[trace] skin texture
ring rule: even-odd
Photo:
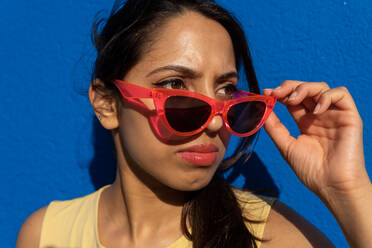
[[[145,116],[131,108],[122,105],[119,115],[112,111],[102,112],[101,124],[107,128],[114,128],[113,137],[118,151],[118,176],[111,189],[107,190],[107,194],[103,193],[102,209],[107,208],[109,213],[117,213],[114,219],[117,224],[113,224],[108,218],[100,218],[101,242],[108,246],[118,244],[126,245],[130,247],[165,247],[182,235],[179,223],[183,204],[189,195],[188,191],[200,189],[209,183],[224,155],[228,139],[227,131],[223,127],[221,117],[216,116],[204,132],[197,136],[175,145],[170,145],[162,142],[155,137]],[[196,14],[192,13],[170,20],[160,31],[160,35],[148,54],[136,65],[129,71],[123,80],[148,88],[154,87],[153,83],[161,82],[168,79],[179,78],[184,81],[184,88],[215,98],[224,91],[223,87],[227,84],[237,84],[237,78],[226,79],[222,84],[216,85],[216,79],[225,73],[236,72],[234,55],[230,37],[223,27],[213,21]],[[219,150],[216,161],[209,167],[198,167],[189,164],[179,158],[176,153],[181,149],[198,144],[215,144]],[[189,75],[172,70],[163,70],[156,73],[150,72],[169,65],[183,66],[196,72],[197,76],[190,77]],[[149,99],[142,100],[151,109],[155,108]],[[105,199],[115,204],[105,204]],[[187,27],[183,26],[184,22],[188,23]],[[119,232],[121,235],[112,235]],[[166,237],[161,239],[155,237]],[[113,209],[113,205],[118,207]]]
[[[339,87],[332,89],[324,82],[313,83],[287,80],[277,88],[264,90],[264,94],[277,96],[281,102],[285,105],[300,129],[301,135],[297,137],[292,136],[274,113],[270,116],[265,125],[265,129],[271,137],[285,159],[303,184],[316,194],[324,203],[334,215],[341,227],[351,247],[369,247],[372,242],[371,228],[372,218],[369,210],[372,205],[372,188],[370,179],[365,168],[363,145],[363,123],[351,95],[345,87]]]
[[[190,191],[200,189],[209,183],[224,155],[229,138],[220,117],[216,116],[206,129],[201,134],[186,140],[179,139],[173,144],[165,143],[156,138],[152,131],[146,116],[115,98],[108,98],[91,87],[89,91],[89,97],[95,112],[100,118],[101,124],[112,132],[118,156],[118,170],[115,182],[103,192],[99,205],[98,228],[101,243],[107,247],[166,247],[182,235],[180,228],[180,218],[183,203],[190,197]],[[368,237],[372,237],[367,224],[372,222],[366,218],[360,218],[368,212],[362,205],[372,206],[371,199],[367,198],[361,199],[361,195],[372,195],[369,178],[364,168],[362,137],[362,123],[351,97],[344,88],[329,89],[325,83],[308,83],[296,81],[285,81],[278,90],[266,89],[263,94],[272,94],[278,97],[280,102],[286,105],[303,134],[296,138],[291,136],[273,113],[265,125],[265,129],[272,138],[283,156],[303,183],[321,198],[339,222],[352,247],[367,247]],[[188,12],[183,15],[170,20],[159,30],[156,41],[148,52],[128,73],[122,80],[148,88],[156,87],[152,84],[175,78],[183,80],[184,85],[178,83],[172,84],[177,88],[183,88],[216,98],[225,93],[228,84],[237,84],[237,77],[226,78],[222,83],[218,78],[225,73],[236,72],[234,54],[230,37],[221,25],[196,13]],[[274,205],[267,222],[264,237],[269,242],[264,242],[262,247],[332,247],[331,243],[318,230],[288,207],[279,202]],[[177,151],[195,144],[215,144],[219,150],[216,161],[209,167],[197,167],[187,163],[177,156]],[[22,226],[16,247],[38,247],[41,223],[46,208],[43,208],[31,215]],[[156,69],[170,65],[183,66],[195,72],[192,76],[188,73],[168,69],[152,73]],[[142,100],[150,109],[154,107],[150,100]],[[312,113],[317,103],[321,103],[317,114]],[[356,219],[350,219],[350,211],[356,214]],[[98,79],[93,84],[103,84]],[[297,93],[293,99],[293,92]]]
[[[291,208],[280,202],[275,202],[273,208],[270,212],[264,232],[263,239],[268,241],[262,243],[261,248],[271,247],[284,248],[296,247],[307,248],[316,247],[323,248],[334,247],[332,243],[315,227],[294,211]]]

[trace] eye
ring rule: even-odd
[[[233,96],[233,94],[236,90],[237,92],[237,87],[233,84],[228,84],[218,90],[217,92],[217,96],[219,96],[225,99],[231,99]]]
[[[153,84],[159,87],[167,89],[180,89],[184,90],[186,89],[185,84],[182,79],[170,79],[155,83]]]

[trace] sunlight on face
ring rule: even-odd
[[[150,50],[127,74],[123,80],[148,88],[160,87],[190,90],[206,95],[212,98],[217,98],[219,94],[224,94],[227,88],[238,83],[233,46],[230,37],[227,32],[219,23],[193,12],[188,12],[183,15],[171,19],[159,29]],[[208,184],[224,156],[230,135],[224,127],[220,116],[216,116],[205,130],[196,137],[183,141],[179,141],[175,144],[168,144],[161,141],[154,134],[149,123],[148,118],[134,109],[124,105],[121,110],[120,125],[120,138],[126,153],[136,164],[140,170],[162,184],[175,189],[187,191],[200,189]],[[179,151],[194,145],[211,145],[217,148],[216,158],[210,166],[196,166],[179,156]],[[143,101],[150,109],[154,108],[151,98]],[[125,174],[128,157],[121,164]],[[221,75],[226,75],[221,81]]]

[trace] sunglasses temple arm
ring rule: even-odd
[[[122,95],[126,97],[127,98],[133,99],[140,98],[152,98],[152,90],[139,86],[123,82],[119,83],[115,82],[115,83]]]

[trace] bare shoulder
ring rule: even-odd
[[[265,229],[263,239],[268,241],[263,242],[261,247],[264,248],[276,247],[274,248],[287,247],[300,247],[304,248],[319,247],[323,248],[330,247],[335,247],[322,232],[310,223],[288,206],[278,201],[276,201],[273,205],[267,220]]]
[[[18,234],[17,242],[16,244],[16,248],[25,248],[23,247],[31,248],[35,248],[39,247],[40,238],[43,219],[47,208],[47,206],[46,206],[34,212],[26,219],[21,228]]]

